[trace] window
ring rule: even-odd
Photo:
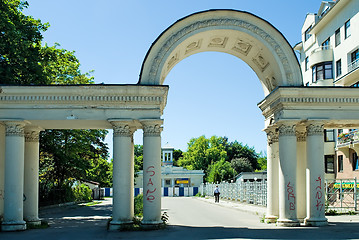
[[[335,33],[335,46],[337,46],[341,43],[340,32],[340,28],[336,30]]]
[[[305,59],[305,71],[309,70],[308,69],[309,58],[307,56]]]
[[[352,160],[353,171],[358,170],[359,170],[358,161],[358,156],[356,152],[355,151],[352,155],[353,159]]]
[[[358,49],[356,50],[355,51],[351,53],[351,61],[352,63],[356,61],[358,58],[359,60],[359,50]]]
[[[166,179],[165,181],[165,185],[171,185],[171,180]]]
[[[319,80],[327,79],[331,79],[333,78],[332,69],[332,62],[326,62],[318,64],[312,67],[312,79],[313,83],[317,82]]]
[[[327,142],[332,142],[336,141],[334,139],[334,129],[324,129],[324,141]]]
[[[336,75],[337,77],[341,75],[342,74],[341,63],[341,59],[337,60],[339,61],[336,61]]]
[[[330,47],[330,38],[329,38],[323,42],[322,45],[323,50],[328,50]]]
[[[305,32],[305,41],[306,41],[311,37],[311,33],[310,35],[309,33],[312,27],[311,25]]]
[[[339,155],[341,156],[338,156],[338,172],[343,172],[343,155]]]
[[[334,173],[334,155],[325,155],[325,173]]]
[[[345,39],[349,37],[351,35],[350,26],[350,21],[349,19],[346,23],[345,21],[345,27],[344,25],[345,33]]]

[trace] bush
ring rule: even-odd
[[[87,186],[83,184],[80,185],[73,188],[74,200],[77,201],[92,201],[92,193],[91,189]]]
[[[138,194],[140,195],[135,196],[134,201],[134,212],[135,216],[140,217],[144,216],[143,215],[143,194]]]

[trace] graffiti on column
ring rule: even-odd
[[[153,202],[155,200],[155,196],[153,195],[152,194],[156,192],[156,187],[155,189],[152,180],[151,176],[152,177],[156,174],[154,169],[156,168],[154,166],[150,166],[146,168],[146,173],[149,173],[150,178],[148,179],[147,186],[148,188],[146,192],[146,200],[150,202]]]
[[[287,187],[288,198],[289,204],[289,210],[295,210],[295,200],[294,187],[290,184],[292,183],[288,182]]]
[[[320,175],[316,180],[317,184],[318,184],[316,188],[316,206],[318,211],[322,211],[322,210],[324,206],[322,199],[323,198],[322,187],[322,181]]]

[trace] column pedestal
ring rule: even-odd
[[[128,125],[132,122],[124,121],[115,121],[110,123],[114,126],[113,139],[113,205],[112,220],[110,223],[109,230],[119,230],[124,228],[125,226],[133,223],[134,211],[134,178],[133,145],[133,129]]]
[[[309,226],[324,226],[328,224],[327,220],[325,217],[325,200],[324,157],[324,129],[322,124],[318,123],[314,123],[307,126],[307,217],[305,220],[305,224]]]
[[[297,218],[296,193],[296,147],[297,141],[295,131],[295,125],[291,123],[287,123],[279,126],[279,160],[280,164],[279,171],[279,218],[277,222],[278,226],[299,226],[300,224]]]
[[[275,223],[279,217],[279,213],[278,208],[279,210],[278,201],[279,194],[278,187],[279,186],[278,179],[279,154],[278,143],[278,133],[275,128],[271,129],[271,128],[266,130],[267,136],[267,202],[266,223]]]
[[[143,195],[143,219],[142,223],[145,228],[156,228],[157,225],[162,224],[161,215],[161,134],[162,128],[161,126],[163,122],[162,120],[143,120],[141,122],[143,126],[143,187],[144,191]]]
[[[23,194],[24,172],[24,130],[25,122],[5,122],[6,131],[5,142],[5,176],[4,215],[1,227],[1,231],[13,231],[26,230],[26,223],[23,219]]]
[[[41,221],[38,217],[38,209],[39,183],[39,179],[38,175],[39,171],[39,135],[40,129],[36,128],[31,129],[25,129],[25,151],[24,174],[24,219],[28,224],[33,225],[41,225]]]

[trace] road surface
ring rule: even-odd
[[[218,204],[214,204],[212,199],[207,199],[179,197],[177,198],[162,198],[162,210],[167,212],[169,216],[169,225],[166,229],[153,231],[121,232],[107,232],[106,227],[107,221],[111,214],[111,199],[107,199],[100,204],[92,206],[62,208],[43,211],[40,216],[50,223],[50,227],[46,229],[34,229],[21,232],[0,232],[0,239],[9,240],[16,239],[39,240],[96,239],[164,239],[168,240],[177,239],[185,240],[194,239],[359,239],[359,216],[346,216],[330,217],[330,226],[317,228],[313,227],[306,227],[290,228],[278,227],[273,224],[265,224],[260,222],[261,215],[247,212],[234,208],[222,201]]]

